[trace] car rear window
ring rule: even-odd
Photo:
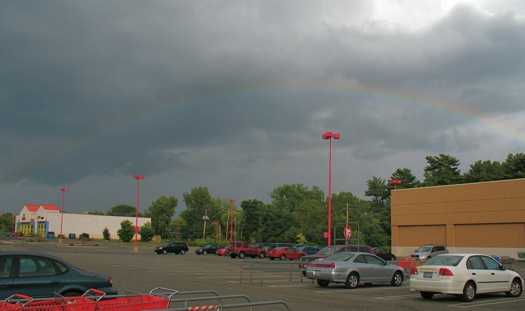
[[[355,255],[354,253],[346,252],[341,252],[339,253],[335,253],[327,257],[325,260],[342,261],[346,261],[353,257]]]
[[[425,265],[431,265],[450,266],[457,266],[459,263],[463,258],[463,256],[457,255],[453,255],[451,256],[439,256],[433,257],[427,260],[424,264]]]

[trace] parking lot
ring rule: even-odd
[[[311,281],[302,277],[299,271],[290,273],[288,269],[296,265],[296,261],[283,262],[266,259],[235,259],[213,255],[195,255],[193,246],[186,255],[158,255],[153,252],[153,246],[139,247],[139,253],[133,253],[133,245],[121,246],[110,243],[95,246],[92,242],[84,247],[80,244],[71,245],[66,243],[59,247],[55,242],[25,243],[20,241],[1,241],[0,250],[24,250],[51,253],[85,269],[111,275],[119,292],[124,294],[126,290],[131,290],[146,293],[157,287],[171,288],[182,292],[195,291],[212,291],[220,295],[240,295],[228,299],[222,303],[238,303],[246,301],[246,297],[254,302],[284,300],[292,310],[398,310],[402,309],[421,310],[452,310],[465,309],[488,310],[522,310],[525,306],[525,295],[516,299],[507,298],[504,294],[496,294],[477,297],[473,303],[464,303],[452,296],[437,296],[429,301],[423,300],[418,293],[410,292],[406,282],[400,287],[392,287],[388,285],[372,285],[350,290],[341,285],[331,285],[327,288],[321,288]],[[525,271],[525,263],[517,262],[513,268],[523,276]],[[281,306],[274,306],[259,307],[253,310],[287,310]],[[183,303],[173,303],[171,307],[183,307]],[[207,301],[203,304],[216,304],[218,301]]]

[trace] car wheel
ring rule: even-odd
[[[476,288],[473,282],[467,282],[464,287],[463,292],[463,293],[461,296],[461,300],[465,302],[471,302],[474,300],[476,293]]]
[[[401,286],[403,282],[403,276],[401,272],[397,271],[398,272],[395,272],[391,281],[391,285],[394,286]]]
[[[162,253],[163,255],[167,255],[168,253],[168,251],[167,250],[163,250]]]
[[[245,258],[245,253],[244,252],[240,252],[239,254],[239,258],[241,259]]]
[[[281,260],[285,260],[286,258],[287,257],[283,254],[281,255],[280,255],[279,259]]]
[[[421,291],[423,292],[420,292],[421,297],[427,300],[429,300],[433,298],[434,294],[435,293],[429,292]]]
[[[318,279],[317,282],[317,284],[321,287],[325,288],[328,287],[328,286],[330,282],[331,281],[323,280]]]
[[[207,251],[205,250],[203,250],[202,253],[203,255],[207,255]]]
[[[521,282],[520,283],[519,279],[514,279],[511,284],[510,289],[509,291],[505,292],[505,294],[509,297],[518,297],[522,295],[523,289]]]
[[[357,273],[353,272],[349,274],[346,280],[345,285],[346,288],[353,289],[357,287],[359,283],[359,277]]]
[[[186,251],[183,249],[181,249],[179,253],[182,255],[184,255]]]
[[[262,259],[266,257],[266,254],[264,252],[260,252],[258,256],[261,260]]]

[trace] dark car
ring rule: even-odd
[[[216,244],[207,244],[209,245],[204,245],[204,246],[195,250],[195,253],[198,255],[215,254],[218,249],[223,248],[223,246]]]
[[[378,247],[373,247],[374,250],[377,256],[385,260],[386,261],[394,261],[396,260],[396,256],[390,252],[382,248]]]
[[[154,251],[155,252],[160,255],[161,254],[165,255],[169,253],[179,254],[184,255],[189,249],[188,245],[186,242],[178,241],[172,241],[174,242],[169,242],[155,248]]]
[[[318,246],[301,246],[296,249],[303,252],[304,252],[308,255],[313,255],[317,253],[320,249]]]
[[[15,251],[4,251],[0,253],[0,299],[5,299],[14,294],[26,295],[35,298],[53,297],[53,293],[55,292],[63,296],[79,296],[93,288],[103,291],[109,295],[116,295],[117,291],[112,285],[112,278],[109,276],[88,271],[78,268],[63,260],[54,256],[42,253]]]

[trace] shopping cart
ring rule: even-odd
[[[117,311],[131,311],[154,310],[168,309],[170,303],[171,297],[179,291],[160,287],[154,288],[156,289],[151,290],[149,294],[143,295],[139,293],[129,292],[128,296],[120,297],[115,297],[107,296],[103,298],[97,298],[95,305],[95,311],[102,311],[106,310]]]
[[[95,311],[95,301],[84,296],[72,297],[64,297],[55,293],[55,298],[51,299],[45,299],[35,300],[29,296],[19,294],[15,294],[9,297],[2,302],[0,302],[0,311],[9,310],[34,311]]]

